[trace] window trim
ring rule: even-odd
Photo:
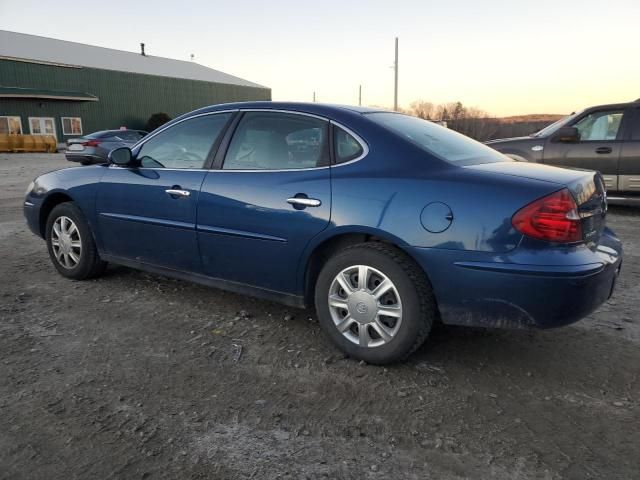
[[[62,134],[65,136],[78,135],[82,136],[83,135],[83,131],[82,118],[80,117],[60,117],[61,121],[62,129]],[[79,120],[80,124],[80,132],[78,133],[66,133],[65,131],[64,124],[64,120],[67,119],[71,121],[71,120],[75,119]]]
[[[158,130],[148,134],[142,138],[130,148],[137,164],[137,156],[145,143],[157,135],[174,126],[186,121],[196,118],[220,114],[231,114],[223,128],[220,135],[213,144],[202,168],[168,168],[164,167],[160,168],[149,167],[145,167],[137,165],[132,167],[111,165],[112,167],[121,168],[143,170],[180,171],[211,171],[213,167],[213,162],[217,155],[223,140],[228,133],[229,128],[233,125],[237,118],[238,109],[228,109],[226,110],[214,111],[193,115],[174,121],[169,122],[158,129]]]
[[[7,127],[8,131],[10,130],[9,121],[9,119],[18,119],[18,121],[20,128],[20,132],[17,134],[22,136],[23,132],[21,116],[15,115],[0,115],[0,119],[2,118],[6,118],[7,120]],[[12,135],[10,132],[7,134]]]
[[[349,128],[334,120],[320,115],[304,112],[282,109],[256,108],[238,108],[206,112],[190,116],[169,122],[155,131],[148,134],[130,148],[136,157],[142,145],[168,128],[190,119],[203,116],[225,113],[232,113],[237,115],[232,116],[219,140],[216,153],[214,155],[213,162],[200,169],[181,169],[163,168],[162,171],[197,171],[243,173],[270,173],[297,172],[341,167],[352,164],[365,158],[370,152],[368,143],[359,135]],[[363,152],[361,156],[347,162],[335,164],[332,153],[329,165],[320,166],[301,169],[290,169],[268,170],[264,169],[252,170],[222,170],[222,164],[232,137],[242,116],[237,114],[245,112],[263,112],[286,113],[307,116],[329,122],[329,126],[334,125],[344,130],[354,137],[363,147]],[[124,168],[128,169],[135,168],[143,170],[155,170],[150,167],[131,167],[111,165],[112,168]],[[330,144],[330,151],[333,149]]]
[[[595,114],[604,112],[615,113],[622,113],[621,121],[615,139],[605,140],[584,140],[580,139],[576,144],[588,144],[601,143],[620,142],[624,141],[624,136],[625,124],[627,123],[628,113],[628,108],[624,107],[619,108],[608,108],[596,109],[584,112],[583,114],[576,118],[566,126],[572,127],[576,128],[577,124],[589,116]],[[553,137],[557,132],[551,135]]]
[[[368,145],[363,139],[354,132],[346,127],[336,122],[331,121],[332,128],[331,137],[331,142],[332,160],[331,165],[335,167],[346,165],[356,162],[365,157],[369,153]],[[359,143],[362,149],[362,153],[358,156],[354,158],[347,161],[338,162],[337,154],[335,152],[335,148],[336,132],[334,126],[344,131],[355,139],[357,143]]]
[[[238,118],[225,141],[221,146],[222,147],[216,156],[214,166],[218,171],[233,172],[250,172],[254,173],[261,172],[289,172],[294,171],[298,172],[302,171],[317,170],[330,167],[332,163],[331,148],[331,120],[324,117],[304,112],[300,112],[271,109],[241,109]],[[326,123],[327,138],[326,153],[326,162],[319,166],[301,168],[279,169],[224,169],[224,162],[230,146],[240,124],[246,113],[270,113],[291,114],[309,117],[320,120]]]
[[[54,117],[28,117],[29,129],[30,134],[33,135],[43,136],[52,135],[57,139],[57,129],[55,119]],[[33,133],[31,121],[32,119],[36,119],[45,120],[49,119],[52,120],[53,130],[54,130],[53,134],[41,133]]]
[[[329,123],[329,130],[331,131],[333,125],[343,129],[355,138],[359,142],[363,149],[363,153],[359,157],[347,162],[336,164],[334,160],[332,138],[329,139],[330,160],[329,165],[325,165],[298,169],[263,169],[241,170],[223,170],[222,164],[232,138],[238,125],[242,115],[238,115],[233,124],[231,124],[221,144],[211,169],[211,171],[237,173],[269,173],[298,172],[341,167],[354,163],[361,160],[367,156],[370,150],[367,142],[359,135],[349,128],[334,120],[323,116],[311,113],[282,109],[256,108],[242,108],[238,110],[240,113],[251,112],[268,112],[292,114],[306,116],[326,121]]]

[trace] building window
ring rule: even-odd
[[[29,117],[30,133],[33,135],[51,135],[56,136],[55,129],[54,119],[47,117]]]
[[[21,119],[19,116],[0,116],[0,134],[23,134],[22,130]]]
[[[61,117],[62,123],[63,135],[83,135],[82,128],[82,122],[80,117]]]

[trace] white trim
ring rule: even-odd
[[[62,126],[62,131],[63,135],[67,136],[74,135],[78,135],[82,136],[83,134],[82,120],[81,117],[60,117]],[[79,120],[80,124],[80,131],[78,132],[71,132],[69,133],[65,132],[65,119],[66,119],[71,121],[75,119]]]
[[[20,131],[19,134],[23,134],[22,124],[21,122],[21,118],[20,116],[10,115],[2,115],[1,117],[0,115],[0,119],[7,119],[7,129],[9,134],[11,134],[10,129],[9,123],[9,119],[18,119],[18,123],[20,127]]]
[[[174,123],[168,124],[162,127],[144,137],[137,143],[130,147],[131,150],[141,147],[148,141],[169,128],[190,119],[210,115],[225,113],[242,112],[265,112],[286,113],[307,116],[326,121],[342,129],[354,137],[361,145],[363,149],[363,153],[358,157],[347,162],[331,165],[298,169],[257,169],[249,170],[216,168],[206,169],[181,169],[163,168],[158,170],[169,171],[196,171],[217,172],[240,173],[271,173],[294,172],[316,170],[320,170],[330,168],[336,168],[352,164],[361,160],[367,156],[369,152],[369,147],[367,142],[360,136],[344,125],[329,118],[314,114],[303,112],[280,109],[256,108],[239,108],[235,109],[230,109],[206,112],[184,118]],[[135,167],[139,169],[157,170],[150,167]],[[128,167],[117,167],[120,168],[130,168]]]
[[[363,150],[363,152],[357,157],[353,159],[346,162],[340,163],[335,164],[337,165],[332,165],[332,167],[337,167],[354,163],[362,159],[368,155],[369,151],[369,147],[367,142],[361,137],[352,130],[337,122],[330,120],[332,124],[343,130],[350,135],[359,143]]]
[[[57,131],[54,117],[28,117],[29,129],[31,135],[53,135],[56,139],[57,141]],[[53,134],[45,133],[34,133],[32,127],[31,119],[35,119],[40,120],[40,124],[41,128],[43,125],[43,120],[50,120],[52,121],[53,129]]]

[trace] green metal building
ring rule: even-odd
[[[173,117],[203,106],[236,101],[271,100],[271,90],[264,86],[191,62],[146,55],[142,44],[140,54],[0,30],[0,133],[14,133],[54,135],[61,144],[67,139],[100,130],[122,128],[144,129],[148,119],[154,113],[164,112]]]

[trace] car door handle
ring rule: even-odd
[[[171,188],[164,191],[172,197],[174,196],[177,197],[186,197],[190,196],[190,192],[191,191],[174,188]]]
[[[607,154],[612,153],[612,148],[610,147],[599,147],[594,151],[598,154]]]
[[[311,198],[297,197],[287,198],[287,203],[295,206],[306,207],[317,207],[322,204],[320,200]]]

